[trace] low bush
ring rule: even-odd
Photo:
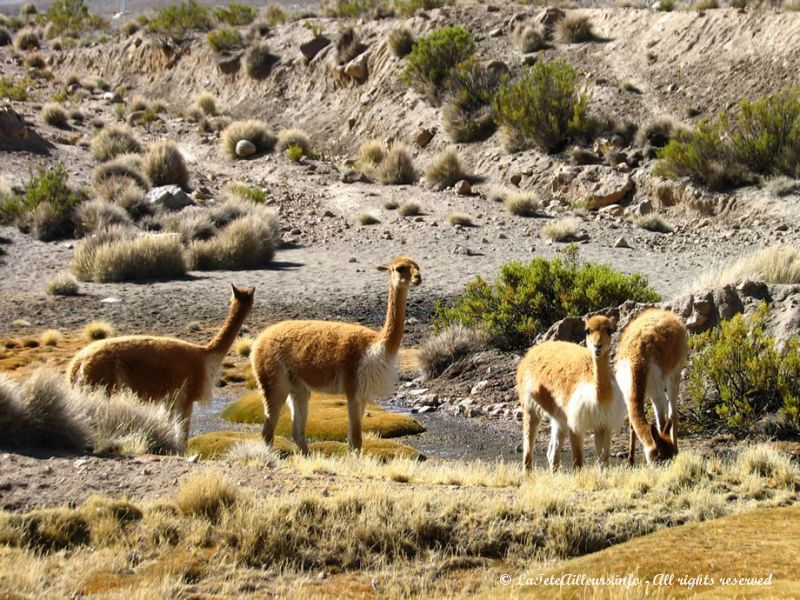
[[[526,264],[516,261],[503,264],[499,278],[492,284],[479,277],[468,283],[465,293],[449,306],[436,304],[433,329],[437,333],[454,324],[478,328],[488,334],[493,345],[506,350],[517,350],[529,347],[536,337],[555,322],[568,316],[578,316],[610,306],[617,306],[628,300],[640,302],[657,302],[660,296],[648,286],[646,278],[640,274],[624,275],[605,265],[579,262],[574,254],[577,250],[570,249],[565,258],[558,257],[550,260],[538,257]]]
[[[193,242],[188,249],[190,268],[196,270],[234,270],[263,267],[268,265],[274,256],[276,245],[279,238],[279,230],[277,218],[272,211],[265,209],[251,212],[250,216],[237,219],[231,222],[212,239]]]
[[[92,321],[85,326],[83,332],[85,338],[90,341],[94,341],[108,338],[113,336],[115,332],[113,325],[106,321],[98,321]]]
[[[201,92],[196,99],[194,104],[201,109],[204,114],[208,116],[213,116],[218,114],[218,111],[215,97],[211,94],[207,92]]]
[[[453,226],[468,227],[473,227],[474,225],[473,217],[471,215],[464,213],[453,213],[447,216],[448,223]]]
[[[196,240],[208,240],[214,237],[217,233],[217,229],[208,211],[197,207],[188,207],[179,212],[167,215],[161,222],[163,231],[176,233],[180,236],[182,243],[187,245]]]
[[[400,205],[398,210],[400,214],[404,217],[409,217],[416,216],[420,215],[422,211],[420,204],[414,201],[408,201],[401,205]]]
[[[41,335],[39,340],[42,346],[55,347],[59,345],[63,340],[63,336],[59,330],[53,329],[45,330]]]
[[[148,29],[152,32],[169,36],[175,39],[182,39],[191,31],[197,30],[202,31],[208,31],[213,28],[213,21],[209,7],[200,4],[195,0],[186,0],[178,4],[173,4],[159,9],[148,24]]]
[[[435,157],[425,170],[425,178],[428,185],[442,188],[446,188],[452,186],[459,181],[468,178],[469,175],[463,165],[456,146],[450,146]]]
[[[94,189],[99,193],[101,187],[104,182],[112,178],[125,178],[144,190],[150,187],[142,171],[143,159],[141,155],[133,153],[123,153],[118,155],[114,158],[95,167],[92,173],[91,182]],[[112,198],[105,198],[104,199],[109,200]]]
[[[785,175],[791,177],[800,177],[800,89],[790,89],[777,92],[755,101],[742,100],[735,112],[722,114],[714,121],[703,121],[695,130],[669,142],[658,154],[660,160],[654,172],[669,177],[688,177],[713,189],[723,189],[752,183],[757,176]]]
[[[272,150],[276,142],[275,136],[271,133],[263,122],[254,120],[249,120],[245,121],[235,121],[225,128],[220,137],[220,145],[223,153],[232,159],[237,159],[236,150],[236,146],[239,141],[244,140],[249,141],[255,145],[257,153],[267,152]]]
[[[144,173],[153,187],[169,185],[176,185],[184,189],[189,189],[189,173],[181,153],[172,141],[164,139],[156,142],[149,147],[142,164]]]
[[[42,119],[48,124],[60,128],[65,128],[68,124],[68,116],[65,110],[58,103],[48,103],[43,106],[42,111]]]
[[[595,39],[591,23],[588,16],[582,15],[568,14],[564,19],[560,20],[556,26],[556,31],[559,41],[567,43],[580,43],[592,41]]]
[[[133,153],[137,154],[141,153],[142,149],[141,145],[131,130],[127,127],[115,125],[106,125],[102,130],[95,135],[91,143],[90,151],[93,157],[100,162],[105,162],[113,159],[122,154]]]
[[[207,41],[214,51],[218,53],[229,52],[241,48],[243,43],[241,36],[238,31],[229,27],[222,27],[212,31],[207,34]]]
[[[501,75],[499,70],[490,69],[473,58],[469,58],[453,69],[446,82],[447,100],[442,113],[444,128],[453,142],[471,142],[485,139],[495,131],[496,125],[492,102],[500,84]]]
[[[363,226],[367,226],[379,224],[380,220],[372,214],[368,213],[361,213],[356,217],[356,221],[359,225]]]
[[[770,312],[767,305],[763,303],[747,320],[740,314],[728,321],[722,321],[721,326],[690,338],[689,384],[686,391],[694,404],[693,418],[704,426],[715,428],[721,422],[728,428],[737,432],[747,432],[760,419],[776,415],[787,420],[800,434],[800,345],[795,338],[790,338],[782,349],[778,348],[774,339],[765,334]]]
[[[182,484],[178,490],[176,497],[176,503],[179,509],[183,514],[201,517],[216,521],[221,517],[223,512],[233,508],[241,498],[241,493],[233,483],[220,475],[211,471],[191,474]]]
[[[548,62],[537,62],[532,69],[515,80],[500,86],[494,101],[494,107],[498,122],[504,126],[508,135],[524,148],[533,145],[546,152],[551,153],[559,151],[572,139],[585,133],[590,127],[588,116],[588,96],[579,89],[578,74],[572,66],[561,60]]]
[[[85,0],[55,0],[48,6],[47,15],[48,25],[46,38],[51,39],[57,36],[76,33],[85,29],[99,30],[108,27],[108,22],[99,15],[91,14]]]
[[[48,278],[45,288],[48,294],[58,296],[73,296],[78,294],[79,288],[78,283],[74,277],[68,272],[61,272]]]
[[[214,9],[214,15],[217,20],[231,26],[240,26],[247,25],[253,22],[258,15],[258,11],[255,7],[245,4],[234,2],[226,6],[221,6]]]
[[[25,56],[23,63],[26,69],[44,69],[46,66],[46,62],[43,56],[37,52],[33,52]]]
[[[417,175],[412,158],[405,145],[399,142],[394,142],[385,157],[376,170],[376,175],[379,181],[384,184],[391,185],[413,184],[417,179]]]
[[[83,240],[76,246],[72,266],[73,273],[82,281],[115,282],[146,279],[171,279],[184,276],[186,272],[186,264],[179,236],[171,234],[127,234],[116,232],[106,235],[95,235]]]
[[[19,197],[15,196],[8,199],[2,204],[2,220],[8,222],[15,221],[21,229],[30,229],[38,240],[48,241],[73,235],[72,217],[75,207],[84,200],[84,196],[70,187],[66,170],[62,165],[58,164],[53,166],[40,168],[28,183],[24,196]]]
[[[258,42],[249,48],[245,58],[245,64],[248,75],[255,79],[263,79],[269,75],[273,66],[279,59],[279,57],[271,53],[269,45],[263,42]]]
[[[475,45],[468,31],[460,27],[444,27],[418,39],[412,50],[406,58],[406,65],[401,75],[401,80],[408,85],[427,97],[434,104],[438,103],[440,95],[440,88],[455,66],[470,57],[475,52]]]
[[[396,57],[401,58],[405,57],[412,51],[415,40],[413,33],[408,27],[402,26],[397,26],[391,30],[387,37],[387,42],[391,51]]]

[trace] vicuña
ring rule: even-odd
[[[198,345],[175,338],[139,335],[117,337],[93,342],[78,352],[69,365],[67,372],[68,380],[75,385],[79,383],[105,388],[110,391],[116,388],[128,388],[146,401],[172,401],[173,409],[182,419],[184,446],[187,441],[194,402],[210,402],[217,375],[224,357],[235,340],[243,323],[253,306],[254,288],[239,288],[232,285],[231,306],[226,320],[213,339],[207,345]]]
[[[671,459],[677,452],[677,408],[682,369],[688,353],[688,332],[682,321],[672,312],[660,309],[648,309],[627,325],[619,339],[616,356],[616,377],[625,397],[631,426],[628,462],[633,465],[637,437],[642,443],[647,461],[651,463]],[[653,402],[656,424],[649,425],[645,414],[644,403],[648,397]]]
[[[551,471],[560,467],[560,454],[565,438],[569,434],[575,468],[583,467],[583,443],[586,432],[593,431],[599,462],[608,466],[611,435],[621,427],[625,418],[625,407],[622,394],[612,375],[609,360],[611,337],[616,325],[614,318],[595,316],[585,321],[586,347],[573,343],[558,341],[545,342],[532,348],[522,360],[517,370],[517,389],[523,412],[523,457],[525,470],[530,471],[533,466],[533,451],[536,437],[543,415],[550,415],[551,439],[547,455]]]
[[[377,331],[355,324],[307,320],[281,322],[264,330],[255,341],[251,359],[253,370],[263,397],[265,417],[262,433],[265,443],[271,447],[281,410],[288,397],[292,420],[293,438],[304,454],[309,452],[305,434],[309,399],[312,390],[328,393],[345,394],[347,401],[349,422],[348,435],[350,449],[360,450],[362,445],[362,418],[367,402],[392,393],[397,378],[396,359],[403,335],[408,289],[422,283],[418,264],[408,257],[398,257],[388,265],[377,268],[382,271],[390,271],[390,280],[386,318],[382,329]]]

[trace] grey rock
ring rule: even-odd
[[[187,206],[194,205],[194,202],[186,192],[178,186],[174,185],[168,185],[151,189],[147,194],[145,198],[151,205],[157,206],[166,210],[175,211],[180,210]]]
[[[4,138],[17,141],[23,141],[27,139],[28,135],[28,130],[24,120],[11,106],[2,106],[0,109],[0,139]]]
[[[615,241],[614,246],[616,248],[631,248],[631,247],[625,238],[626,237],[620,237]]]
[[[471,194],[472,190],[470,182],[466,180],[460,180],[455,184],[454,188],[457,194],[461,196],[468,196]]]
[[[368,58],[366,54],[361,54],[352,60],[344,66],[344,74],[349,77],[361,83],[367,80],[368,72],[367,62]]]
[[[330,39],[324,36],[317,36],[306,42],[300,45],[300,50],[306,60],[310,62],[317,54],[331,43]]]
[[[420,148],[424,148],[430,143],[434,136],[436,132],[436,128],[425,128],[420,131],[415,140],[415,142]]]
[[[235,147],[235,153],[237,157],[241,158],[245,158],[249,157],[253,155],[257,152],[257,148],[255,144],[248,140],[239,140]]]

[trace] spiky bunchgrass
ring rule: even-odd
[[[795,469],[788,457],[769,444],[758,444],[746,447],[738,456],[735,465],[742,477],[751,476],[763,477],[773,479],[781,486],[792,486],[796,476]]]
[[[409,54],[413,48],[415,40],[413,32],[407,26],[397,26],[391,30],[387,37],[387,43],[393,54],[398,58],[402,58]]]
[[[83,330],[83,334],[86,339],[92,341],[106,339],[113,336],[115,332],[112,324],[106,321],[96,320],[88,323]]]
[[[231,481],[218,473],[209,470],[203,472],[192,474],[181,484],[176,495],[176,505],[183,514],[202,517],[215,521],[221,518],[223,513],[234,508],[236,504],[242,500],[242,493]]]
[[[214,116],[218,114],[218,110],[215,97],[210,92],[201,92],[195,100],[194,105],[198,107],[202,112],[204,114],[208,116]]]
[[[372,214],[368,213],[362,213],[357,216],[356,221],[359,225],[364,226],[368,226],[378,224],[381,222],[377,217]]]
[[[493,133],[496,129],[495,117],[492,108],[488,106],[483,106],[475,110],[465,110],[453,102],[447,102],[442,109],[442,117],[443,127],[451,141],[458,143],[474,142],[485,139]]]
[[[277,217],[271,210],[263,209],[258,211],[252,210],[249,216],[237,219],[228,224],[217,236],[209,240],[193,242],[189,248],[189,260],[191,268],[195,270],[215,270],[220,269],[233,270],[263,267],[269,264],[274,256],[276,244],[279,237],[279,230]],[[263,208],[256,206],[252,208]]]
[[[458,324],[453,324],[431,337],[421,346],[418,359],[421,370],[426,379],[431,379],[439,376],[453,363],[468,355],[479,351],[486,347],[488,338],[484,331]]]
[[[263,79],[269,75],[273,66],[280,58],[272,53],[268,44],[264,42],[258,42],[248,49],[245,59],[245,64],[248,75],[255,79]]]
[[[125,209],[113,203],[103,200],[97,200],[80,203],[75,210],[74,219],[76,236],[81,237],[112,226],[119,226],[128,227],[133,225],[131,218]]]
[[[143,171],[153,186],[176,185],[184,189],[189,189],[189,173],[182,154],[175,144],[169,140],[163,139],[156,142],[149,147],[143,161]]]
[[[568,217],[555,220],[548,223],[543,227],[541,233],[544,238],[553,241],[558,242],[573,241],[577,235],[579,226],[578,220]]]
[[[223,152],[228,158],[237,159],[236,150],[237,143],[242,140],[247,140],[255,145],[257,153],[267,152],[273,149],[277,138],[270,132],[264,122],[253,120],[246,121],[235,121],[225,128],[220,137],[220,146]]]
[[[246,440],[235,443],[227,450],[223,456],[223,460],[229,463],[243,465],[252,467],[273,468],[281,464],[281,460],[275,450],[266,446],[262,440]]]
[[[28,2],[23,4],[20,8],[20,15],[24,17],[35,16],[38,12],[36,6],[32,3]]]
[[[285,152],[289,147],[294,146],[300,147],[305,156],[312,156],[312,149],[310,139],[307,133],[301,129],[295,128],[286,129],[280,130],[277,137],[276,149],[280,152]]]
[[[80,407],[79,399],[67,388],[61,375],[53,371],[38,370],[20,383],[15,383],[0,375],[0,402],[3,406],[0,412],[0,428],[3,445],[7,447],[56,448],[80,452],[91,446],[91,431],[88,420]]]
[[[534,193],[523,191],[510,191],[505,194],[505,206],[509,213],[516,216],[527,217],[535,217],[539,209],[539,203]]]
[[[451,146],[446,149],[437,155],[425,170],[425,179],[427,184],[432,186],[437,185],[441,187],[449,187],[461,180],[468,179],[469,175],[463,165],[456,146]]]
[[[39,340],[42,346],[48,346],[53,347],[59,345],[63,339],[63,334],[58,330],[54,329],[50,329],[44,331],[41,335]]]
[[[251,337],[239,337],[234,344],[234,352],[238,355],[245,358],[249,357],[255,340]]]
[[[399,208],[399,212],[402,216],[407,217],[417,216],[421,214],[421,207],[418,202],[413,201],[409,201],[402,204]]]
[[[73,273],[81,280],[100,282],[114,282],[145,279],[172,279],[184,276],[186,272],[186,263],[181,242],[179,236],[172,234],[135,234],[131,232],[120,231],[120,228],[110,228],[101,235],[94,235],[83,240],[76,247],[72,264]]]
[[[448,223],[453,226],[468,227],[474,226],[474,221],[472,216],[465,213],[453,213],[447,216]]]
[[[139,154],[142,150],[141,145],[133,133],[129,128],[122,126],[110,124],[105,126],[92,140],[90,150],[93,157],[100,162],[110,161],[120,155],[128,153],[134,153]]]
[[[222,228],[233,221],[242,217],[250,215],[254,208],[253,203],[246,199],[239,196],[234,196],[227,199],[223,204],[213,207],[209,212],[209,217],[216,227]]]
[[[417,175],[412,158],[406,146],[399,142],[394,142],[385,157],[376,170],[376,176],[381,183],[388,185],[394,185],[413,184],[417,179]]]
[[[687,133],[689,130],[674,119],[670,117],[659,117],[654,119],[638,130],[636,137],[637,144],[642,145],[648,144],[654,147],[662,147],[667,145],[670,140],[679,138]]]
[[[593,41],[595,37],[589,17],[585,15],[573,14],[568,14],[565,18],[557,23],[556,30],[559,41],[567,43],[579,43]]]
[[[46,65],[46,62],[43,56],[37,52],[33,52],[25,56],[23,63],[27,69],[45,69]]]
[[[225,26],[207,33],[207,41],[214,51],[218,53],[229,52],[241,48],[243,43],[241,36],[238,31],[230,27]]]
[[[167,404],[144,402],[130,390],[119,390],[110,395],[101,389],[79,388],[78,392],[82,409],[86,412],[92,427],[95,452],[112,452],[126,454],[174,454],[183,450],[183,443],[180,417],[171,411]]]
[[[380,140],[374,139],[364,142],[360,145],[356,161],[356,167],[366,174],[371,177],[375,174],[376,170],[385,158],[386,154],[383,144]]]
[[[187,245],[196,240],[208,240],[214,237],[217,232],[216,226],[209,211],[198,207],[190,206],[177,213],[172,213],[163,218],[161,222],[163,231],[172,232],[179,234],[182,242]]]
[[[68,124],[68,116],[65,110],[58,103],[48,103],[43,106],[42,111],[42,119],[48,124],[60,128],[65,128]]]
[[[78,294],[79,288],[77,280],[68,272],[63,271],[48,278],[45,288],[48,294],[59,296],[73,296]]]
[[[647,215],[635,219],[634,223],[636,226],[649,231],[659,233],[670,233],[674,231],[673,227],[659,216],[657,215]]]
[[[18,31],[14,37],[14,41],[13,43],[15,48],[20,51],[28,51],[40,48],[40,39],[35,30],[26,28]]]
[[[767,179],[764,183],[763,186],[766,191],[772,195],[778,197],[784,197],[790,195],[800,195],[800,179],[795,179],[784,176],[778,176]]]
[[[92,173],[91,182],[96,193],[106,200],[112,200],[110,193],[113,190],[103,190],[103,185],[109,178],[125,178],[143,190],[149,189],[149,182],[146,180],[142,171],[142,157],[138,154],[121,154],[109,161],[103,163],[95,167]],[[110,195],[104,195],[101,191],[108,193]]]
[[[740,282],[744,280],[762,281],[767,283],[784,284],[800,284],[800,249],[789,245],[775,245],[743,256],[731,264],[712,269],[701,275],[692,285],[692,289],[696,291],[702,291]]]
[[[544,30],[539,25],[526,25],[518,30],[516,34],[518,46],[522,53],[531,53],[542,49],[546,47],[546,36]]]

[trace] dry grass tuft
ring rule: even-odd
[[[229,463],[235,464],[239,464],[252,467],[273,468],[279,465],[281,462],[279,457],[275,450],[266,446],[262,440],[246,440],[235,443],[227,450],[223,456],[223,460]]]
[[[252,337],[240,337],[235,341],[234,346],[234,352],[238,355],[245,358],[249,357],[253,346],[254,340]]]
[[[277,139],[276,148],[279,152],[284,152],[292,146],[296,146],[302,148],[303,156],[312,157],[312,149],[310,139],[307,133],[301,129],[295,128],[285,129],[279,131]]]
[[[568,14],[565,18],[558,22],[556,29],[558,40],[565,43],[580,43],[593,41],[595,38],[589,18],[585,15]]]
[[[201,92],[196,99],[194,103],[202,112],[204,114],[208,116],[214,116],[218,114],[218,110],[215,97],[208,92]]]
[[[729,266],[723,266],[705,273],[693,283],[692,289],[696,291],[702,291],[740,282],[746,280],[762,281],[767,283],[786,284],[795,284],[800,283],[800,250],[793,246],[785,245],[775,245],[741,257]]]
[[[83,334],[86,339],[92,341],[106,339],[113,336],[115,332],[113,325],[105,321],[96,320],[89,323],[84,327]]]
[[[91,179],[92,185],[95,190],[99,194],[103,183],[108,179],[114,177],[123,177],[128,179],[143,190],[149,189],[149,185],[142,172],[142,168],[143,160],[140,154],[132,153],[125,153],[116,156],[114,159],[104,162],[94,168]],[[111,201],[112,197],[103,197],[103,199]]]
[[[188,249],[190,268],[197,270],[215,270],[219,269],[232,270],[263,267],[269,264],[274,256],[276,244],[279,238],[279,230],[277,217],[271,210],[252,205],[249,216],[236,219],[231,222],[213,239],[193,242]]]
[[[215,522],[219,520],[223,513],[234,508],[236,504],[242,500],[242,494],[231,481],[217,473],[209,471],[190,475],[181,485],[176,495],[176,503],[180,511],[185,515],[200,516]]]
[[[126,127],[115,125],[107,125],[93,138],[90,149],[92,156],[97,160],[101,162],[105,162],[113,159],[120,155],[128,153],[133,153],[140,154],[142,149],[140,144],[130,129]]]
[[[516,32],[517,43],[521,52],[525,54],[535,52],[544,48],[547,46],[546,39],[546,35],[542,27],[535,25],[525,25]]]
[[[177,185],[185,190],[189,188],[189,173],[181,153],[172,141],[164,139],[156,142],[149,147],[143,161],[143,170],[153,187],[168,185]]]
[[[425,170],[425,178],[428,185],[444,188],[452,186],[460,180],[467,179],[469,175],[462,164],[460,156],[456,147],[451,146],[446,149],[437,155]]]
[[[376,171],[384,159],[386,155],[382,142],[376,139],[365,141],[360,145],[356,161],[356,167],[364,173],[371,177],[375,176]]]
[[[362,213],[357,216],[356,221],[359,225],[364,226],[368,226],[378,224],[380,223],[380,220],[375,216],[369,213]]]
[[[766,191],[772,195],[778,197],[784,197],[790,195],[800,195],[800,180],[791,178],[784,176],[771,177],[765,181],[763,186]]]
[[[267,127],[263,122],[254,120],[249,120],[245,121],[235,121],[226,127],[222,133],[220,139],[220,145],[223,153],[231,159],[237,159],[236,150],[237,143],[242,140],[248,140],[256,146],[256,152],[259,153],[267,152],[272,150],[276,142],[275,136],[270,133]]]
[[[505,206],[509,213],[516,216],[525,217],[535,217],[539,209],[539,203],[534,193],[522,191],[510,191],[505,194]]]
[[[409,54],[413,48],[415,38],[413,33],[407,26],[397,26],[391,30],[387,37],[387,43],[393,55],[399,58],[402,58]]]
[[[645,215],[647,216],[639,217],[633,221],[636,226],[649,231],[664,234],[673,232],[674,228],[657,215]]]
[[[391,147],[376,171],[376,176],[381,183],[388,185],[394,185],[413,184],[417,179],[417,175],[412,158],[406,146],[396,141]]]
[[[51,295],[62,296],[73,296],[78,294],[79,288],[77,280],[69,273],[65,271],[63,271],[52,276],[47,280],[45,288],[47,293]]]
[[[573,218],[563,218],[547,223],[542,229],[541,233],[544,238],[556,242],[562,242],[573,241],[577,236],[579,225],[577,220]]]
[[[249,76],[255,79],[263,79],[269,75],[273,66],[280,58],[272,53],[268,44],[263,42],[258,42],[249,48],[246,55],[245,60],[246,69]]]
[[[421,214],[421,207],[418,202],[413,201],[409,201],[402,204],[399,208],[399,213],[404,217],[408,217],[417,216]]]
[[[154,279],[182,277],[186,272],[186,264],[180,239],[176,234],[134,234],[121,231],[117,228],[111,228],[100,235],[96,234],[81,241],[77,246],[73,257],[72,268],[73,272],[81,281],[112,282],[147,279]]]
[[[448,223],[452,226],[469,227],[474,227],[474,222],[472,216],[465,213],[451,213],[447,218]]]
[[[40,39],[37,33],[33,29],[29,29],[22,29],[17,32],[14,37],[14,48],[20,51],[28,51],[38,49],[40,48]]]
[[[59,345],[62,340],[63,340],[63,336],[59,330],[54,329],[50,329],[43,332],[40,337],[40,342],[42,346],[54,347]]]
[[[65,110],[58,103],[48,103],[43,106],[42,111],[42,119],[48,124],[60,128],[66,128],[68,124],[68,116]]]
[[[118,205],[102,200],[92,200],[94,201],[80,203],[75,210],[74,217],[76,236],[81,237],[113,226],[132,227],[132,221],[127,211]]]
[[[418,359],[421,370],[426,379],[432,379],[442,374],[450,365],[466,356],[484,349],[487,344],[487,336],[483,331],[458,324],[451,325],[431,337],[421,346]]]

